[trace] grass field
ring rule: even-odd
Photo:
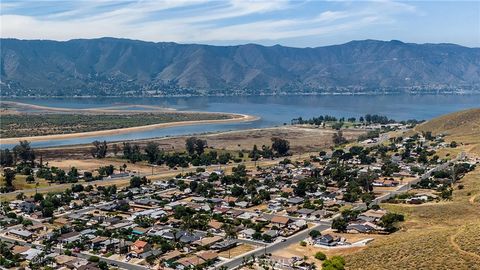
[[[188,121],[229,119],[231,117],[226,114],[200,113],[191,113],[166,112],[162,113],[145,113],[111,114],[75,114],[71,113],[55,114],[33,114],[10,114],[2,115],[2,120],[0,123],[0,138],[18,137],[48,135],[57,134],[68,134],[73,133],[115,129],[132,127],[164,123]]]
[[[27,183],[26,181],[26,177],[28,176],[17,174],[14,181],[13,180],[13,184],[16,190],[28,189],[32,189],[36,187],[36,183]],[[45,187],[49,186],[49,184],[46,180],[42,179],[37,179],[38,185],[39,183],[38,188]],[[4,186],[5,185],[3,175],[0,175],[0,186]]]

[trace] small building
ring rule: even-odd
[[[147,242],[140,240],[138,240],[134,242],[131,247],[131,252],[133,255],[138,257],[143,253],[147,252],[151,250],[151,245]]]

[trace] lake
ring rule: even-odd
[[[456,111],[480,106],[480,95],[405,95],[362,95],[358,96],[348,95],[289,96],[256,96],[234,97],[176,97],[154,98],[18,98],[2,99],[7,100],[46,106],[68,108],[86,108],[107,107],[119,105],[153,105],[189,111],[226,112],[247,114],[259,116],[259,120],[246,123],[213,124],[178,127],[136,132],[126,134],[37,142],[32,142],[33,147],[42,147],[90,143],[95,140],[117,141],[192,134],[197,134],[209,132],[269,127],[282,125],[299,116],[306,118],[327,114],[339,117],[357,117],[367,114],[374,114],[385,115],[396,120],[406,120],[410,119],[427,120],[440,115]],[[2,145],[2,149],[13,145]]]

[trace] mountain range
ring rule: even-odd
[[[252,44],[233,46],[218,46],[164,42],[157,43],[134,40],[110,38],[79,39],[64,41],[1,39],[1,96],[91,96],[104,95],[119,96],[220,95],[356,93],[470,91],[480,91],[480,48],[472,48],[451,44],[417,44],[398,41],[382,41],[372,40],[352,41],[344,44],[312,48],[296,48],[277,45],[267,46]]]

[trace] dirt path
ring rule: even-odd
[[[480,255],[470,252],[463,250],[458,244],[455,240],[464,230],[465,232],[465,225],[463,225],[455,234],[450,236],[449,239],[449,241],[452,247],[457,251],[462,254],[473,257],[479,259],[480,259]]]
[[[475,202],[476,196],[477,198],[480,194],[475,194],[469,198],[469,203],[473,205],[477,204]]]

